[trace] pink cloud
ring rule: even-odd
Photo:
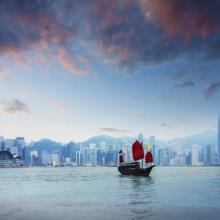
[[[89,72],[87,66],[81,67],[80,64],[85,64],[85,59],[80,58],[80,60],[78,58],[79,63],[77,63],[77,59],[74,57],[66,50],[62,48],[59,48],[58,51],[58,59],[59,61],[65,69],[69,71],[71,74],[81,76],[85,76],[89,74]],[[81,62],[79,61],[81,60]]]

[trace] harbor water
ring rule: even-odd
[[[121,176],[118,172],[116,167],[75,167],[53,168],[34,167],[30,168],[18,168],[0,169],[0,220],[35,220],[39,219],[51,220],[96,219],[157,219],[220,219],[220,167],[157,167],[153,169],[150,177]]]

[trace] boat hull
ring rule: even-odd
[[[155,165],[153,165],[149,167],[145,168],[141,168],[137,166],[135,166],[131,164],[123,164],[125,165],[121,165],[118,167],[118,171],[123,175],[127,175],[140,176],[148,176],[150,175],[151,171]]]

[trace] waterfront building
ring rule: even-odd
[[[42,165],[42,161],[38,154],[38,153],[35,149],[34,151],[30,151],[31,160],[31,164],[35,166],[37,166]]]
[[[107,150],[107,145],[106,141],[102,141],[98,144],[100,145],[100,150],[105,151]]]
[[[128,157],[128,147],[123,146],[121,149],[123,153],[124,161],[127,162],[129,158]]]
[[[58,166],[59,164],[59,154],[57,153],[54,153],[50,154],[50,155],[53,167],[54,166]]]
[[[216,159],[215,145],[204,145],[202,149],[203,151],[203,160],[204,164],[209,165],[215,164],[217,162]]]
[[[81,164],[82,159],[81,158],[82,156],[80,151],[77,151],[75,152],[76,156],[75,155],[76,161],[75,162],[77,166],[80,166]]]
[[[22,156],[22,151],[25,146],[25,141],[24,137],[16,137],[15,142],[14,140],[14,144],[17,149],[17,155]]]
[[[92,166],[96,166],[97,164],[97,150],[95,149],[89,149],[88,153],[89,157],[89,162],[90,162]]]
[[[108,149],[108,151],[113,151],[114,149],[114,148],[113,144],[109,144]]]
[[[155,136],[150,136],[149,139],[149,143],[151,146],[156,144],[156,140]]]
[[[47,152],[46,151],[42,151],[41,155],[42,163],[42,164],[46,166],[47,164]]]
[[[168,166],[169,164],[169,153],[168,149],[159,149],[159,153],[158,151],[159,155],[159,165],[162,166]]]
[[[70,144],[69,142],[66,148],[66,157],[69,157],[71,162],[75,162],[76,160],[75,156],[77,155],[75,154],[78,149],[77,150],[77,146],[74,142],[70,142]]]
[[[42,157],[42,164],[46,166],[46,165],[50,165],[57,166],[59,163],[59,154],[55,153],[48,153],[45,151],[43,151],[41,155]]]
[[[101,165],[102,166],[106,165],[106,151],[102,150],[97,150],[97,165]]]
[[[90,163],[89,162],[88,147],[89,146],[85,146],[81,144],[79,147],[79,148],[81,155],[81,163],[82,165]]]
[[[11,148],[15,147],[15,139],[5,139],[4,142],[4,150],[9,151],[10,151]]]
[[[0,167],[12,167],[13,163],[13,159],[14,159],[12,154],[8,151],[0,151]]]
[[[186,159],[185,155],[180,155],[178,159],[180,159],[178,161],[178,165],[181,166],[185,166],[186,164]]]
[[[23,148],[22,151],[22,159],[24,164],[26,165],[30,165],[31,163],[30,148],[31,147],[27,146]]]
[[[200,159],[201,150],[201,146],[199,145],[194,144],[193,146],[192,144],[192,164],[193,166],[198,165],[202,165],[202,163]]]
[[[173,158],[171,159],[170,160],[170,166],[178,166],[179,165],[178,162],[178,158]]]
[[[220,163],[220,117],[219,115],[218,122],[218,163]]]
[[[19,155],[18,147],[14,146],[11,146],[10,148],[10,152],[14,155]]]
[[[106,161],[106,165],[109,166],[116,166],[117,165],[118,157],[118,152],[116,151],[109,151],[107,152]]]
[[[4,151],[4,137],[2,136],[0,136],[0,151]]]
[[[191,159],[192,154],[191,151],[187,151],[185,152],[186,158],[186,165],[191,165],[192,163],[192,157]]]

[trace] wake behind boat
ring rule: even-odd
[[[152,164],[153,160],[153,157],[149,149],[147,153],[146,152],[145,161],[148,167],[142,168],[141,169],[140,162],[137,161],[140,160],[144,158],[144,151],[142,145],[139,141],[136,141],[132,146],[132,151],[133,157],[135,162],[128,163],[124,163],[124,161],[122,151],[118,152],[120,153],[119,158],[120,165],[118,167],[118,171],[123,175],[145,176],[149,176],[151,172],[151,171],[155,166],[156,165]]]

